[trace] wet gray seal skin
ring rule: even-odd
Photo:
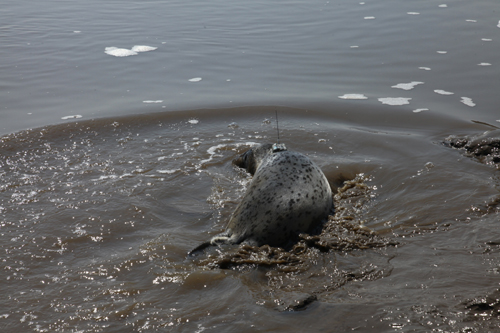
[[[192,250],[188,255],[192,255],[211,245],[244,243],[255,246],[269,245],[283,247],[290,244],[301,233],[310,231],[321,222],[327,219],[328,215],[333,211],[333,201],[331,189],[327,179],[319,167],[306,156],[297,152],[288,151],[284,148],[273,150],[272,144],[262,144],[249,150],[233,161],[235,165],[245,169],[254,176],[241,202],[232,215],[225,231]]]

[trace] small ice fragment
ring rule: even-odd
[[[190,82],[198,82],[202,80],[202,78],[200,77],[197,77],[189,79]]]
[[[188,120],[188,123],[193,124],[198,124],[199,122],[199,120],[195,119],[192,119]]]
[[[351,46],[349,47],[351,48],[359,48],[359,46],[355,45]]]
[[[148,104],[155,103],[161,103],[164,101],[162,100],[146,100],[142,102]]]
[[[466,22],[470,22],[474,23],[478,21],[477,20],[467,19]]]
[[[384,98],[378,98],[379,101],[384,104],[391,105],[404,105],[409,104],[409,101],[413,98],[395,97],[397,98],[391,97],[388,97]]]
[[[366,20],[376,19],[375,18],[374,16],[373,16],[368,16],[363,18]]]
[[[338,96],[338,98],[352,100],[363,100],[368,98],[364,95],[362,94],[345,94],[341,96]]]
[[[500,27],[500,20],[497,26],[499,29]]]
[[[419,113],[425,111],[429,111],[429,109],[427,108],[422,108],[420,109],[416,109],[412,111],[415,113]]]
[[[473,107],[476,105],[472,100],[471,98],[465,97],[460,97],[462,98],[461,101],[464,104],[468,106]]]
[[[441,54],[445,54],[448,52],[446,51],[437,51],[437,53]]]
[[[417,12],[407,12],[408,15],[418,15],[421,13]]]
[[[492,40],[493,39],[485,38],[480,39],[483,41],[491,42]]]
[[[434,90],[435,93],[443,95],[452,95],[455,93],[451,92],[450,92],[442,90]]]
[[[145,52],[152,51],[157,49],[157,47],[148,46],[144,45],[134,45],[131,50],[134,52]]]
[[[113,47],[106,47],[104,52],[109,55],[111,55],[117,57],[124,57],[128,56],[137,55],[138,53],[134,51],[128,49]]]
[[[424,82],[413,81],[409,83],[400,83],[396,85],[390,87],[395,88],[406,90],[410,90],[414,89],[415,86],[420,84],[424,84]]]
[[[75,119],[82,118],[82,116],[80,115],[70,115],[68,116],[64,116],[60,118],[64,120],[71,119]]]
[[[77,33],[75,34],[81,33],[81,31],[73,31],[73,33]]]
[[[225,80],[228,82],[229,82],[232,80],[230,79]]]
[[[479,63],[478,66],[491,66],[491,63]]]
[[[429,71],[432,69],[428,67],[419,67],[419,69]]]
[[[445,8],[449,6],[446,4],[442,4],[438,6],[441,8]]]

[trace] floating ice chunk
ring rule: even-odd
[[[379,101],[384,104],[391,105],[404,105],[409,104],[409,101],[413,98],[395,97],[397,98],[391,97],[388,97],[384,98],[378,98]]]
[[[438,6],[441,8],[445,8],[449,6],[446,4],[442,4]]]
[[[491,66],[491,63],[479,63],[478,66]]]
[[[74,31],[72,32],[77,34],[82,32],[80,31],[75,31],[77,30]]]
[[[200,77],[197,77],[189,79],[190,82],[198,82],[202,80],[202,78]]]
[[[419,69],[424,70],[430,71],[432,69],[428,67],[419,67]]]
[[[70,115],[68,116],[64,116],[60,118],[64,120],[71,119],[75,119],[82,118],[82,115]]]
[[[434,90],[435,93],[443,95],[452,95],[455,93],[451,92],[450,92],[442,90]]]
[[[355,45],[351,46],[349,47],[351,48],[359,48],[359,46]]]
[[[465,97],[460,97],[462,98],[461,101],[464,104],[468,106],[473,107],[476,105],[472,100],[471,98]]]
[[[376,18],[373,16],[368,16],[363,18],[366,20],[371,20]]]
[[[500,22],[499,20],[497,27],[500,28]]]
[[[478,21],[477,20],[467,19],[466,22],[470,22],[474,23]]]
[[[368,98],[365,95],[361,94],[345,94],[341,96],[338,96],[338,98],[352,100],[364,100]]]
[[[438,54],[445,54],[448,52],[446,51],[437,51]]]
[[[155,103],[161,103],[164,101],[162,100],[146,100],[142,102],[148,104]]]
[[[199,122],[199,120],[195,119],[192,119],[188,120],[188,123],[193,124],[198,124]]]
[[[427,108],[419,108],[421,109],[416,109],[412,111],[415,113],[419,113],[425,111],[429,111],[429,109]]]
[[[493,39],[485,38],[480,39],[483,41],[491,42],[492,40]]]
[[[407,12],[408,15],[418,15],[421,13],[417,12]]]
[[[128,49],[113,47],[106,47],[104,52],[109,55],[111,55],[117,57],[124,57],[128,56],[137,55],[138,53],[134,51]]]
[[[152,51],[157,49],[157,47],[148,46],[144,45],[136,45],[132,47],[131,51],[136,52],[145,52]]]
[[[406,90],[410,90],[414,89],[414,87],[420,84],[424,84],[424,82],[413,81],[409,83],[400,83],[396,85],[390,87],[395,88]]]

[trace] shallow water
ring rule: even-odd
[[[498,84],[499,18],[495,0],[474,2],[325,1],[251,2],[106,2],[64,3],[49,1],[28,7],[16,1],[3,6],[0,90],[2,105],[0,112],[0,242],[3,253],[0,277],[0,325],[6,331],[66,332],[233,331],[279,331],[482,332],[499,330],[499,181],[498,168],[446,144],[448,136],[475,137],[498,126]],[[289,149],[306,154],[323,169],[335,193],[336,211],[317,238],[305,236],[290,253],[279,249],[230,246],[210,249],[203,255],[187,259],[186,252],[223,230],[252,177],[230,164],[233,158],[256,143],[276,142],[275,110],[280,116],[280,137]]]

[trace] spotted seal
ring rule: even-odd
[[[282,145],[261,144],[245,152],[232,162],[237,166],[245,169],[254,176],[242,200],[233,213],[225,231],[190,251],[189,256],[211,245],[244,243],[255,246],[261,246],[266,244],[272,246],[287,246],[296,238],[299,233],[311,231],[319,222],[324,221],[333,210],[333,201],[331,188],[326,177],[319,167],[306,156],[297,152],[289,151]]]

